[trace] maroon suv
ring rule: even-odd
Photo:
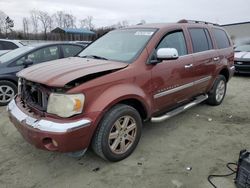
[[[124,159],[132,153],[139,141],[141,134],[142,122],[148,120],[159,122],[190,108],[204,100],[211,105],[220,105],[225,95],[227,83],[234,72],[234,55],[232,43],[223,28],[216,25],[204,22],[192,22],[183,20],[177,23],[141,25],[112,31],[99,39],[86,48],[79,56],[36,65],[26,69],[18,73],[19,81],[18,95],[9,103],[8,108],[10,119],[26,140],[37,147],[43,149],[81,155],[91,145],[96,154],[105,159],[112,161],[118,161]]]

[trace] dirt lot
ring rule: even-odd
[[[9,121],[5,112],[5,108],[0,108],[0,187],[58,187],[62,188],[67,187],[106,187],[110,188],[123,187],[157,187],[172,188],[176,187],[187,188],[206,188],[211,187],[206,180],[207,176],[212,173],[229,173],[225,166],[226,162],[234,162],[237,160],[239,151],[244,148],[250,148],[250,144],[249,140],[250,136],[250,77],[242,77],[237,76],[232,79],[228,86],[228,92],[223,104],[217,107],[212,107],[202,104],[190,110],[160,124],[156,124],[146,123],[143,130],[143,136],[136,150],[129,158],[117,163],[113,163],[107,162],[95,156],[92,151],[88,151],[84,157],[79,160],[74,159],[62,154],[38,150],[24,141],[24,140]],[[229,178],[224,178],[214,179],[214,181],[219,187],[228,188],[234,187],[233,180],[233,176]],[[185,169],[189,166],[193,167],[190,172]]]

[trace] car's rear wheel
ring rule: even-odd
[[[210,105],[216,106],[221,104],[224,98],[226,93],[227,85],[226,79],[223,75],[219,75],[216,79],[214,83],[213,87],[209,94],[209,98],[207,99],[207,103]]]
[[[92,147],[96,154],[105,159],[112,161],[119,161],[129,156],[133,151],[136,147],[139,141],[141,135],[141,131],[142,125],[141,118],[137,110],[130,106],[121,104],[118,104],[106,113],[104,117],[100,123],[94,136],[92,142]]]
[[[17,86],[12,82],[4,80],[0,80],[0,106],[4,106],[6,105],[13,99],[17,92]]]

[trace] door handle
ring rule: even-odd
[[[216,61],[220,60],[220,57],[214,57],[213,60]]]
[[[187,69],[193,67],[193,64],[189,64],[184,66],[186,70]]]

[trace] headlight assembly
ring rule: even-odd
[[[83,108],[85,99],[85,96],[82,94],[65,94],[51,93],[49,97],[47,109],[47,112],[53,114],[57,115],[61,117],[68,117],[73,116],[73,115],[82,113]]]

